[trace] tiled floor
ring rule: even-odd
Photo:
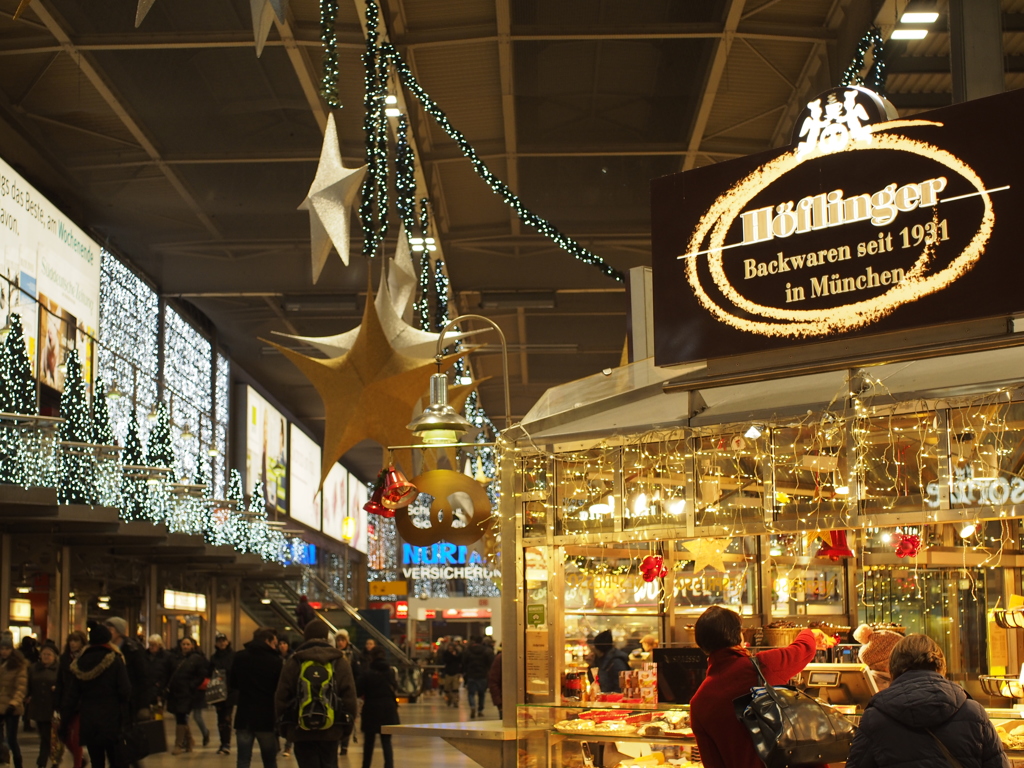
[[[477,764],[442,740],[431,737],[401,735],[393,737],[396,768],[478,768]],[[217,739],[214,728],[210,746],[196,749],[193,753],[176,756],[167,753],[151,756],[144,761],[143,768],[235,768],[236,760],[233,741],[231,755],[216,755]],[[470,720],[464,690],[458,709],[445,707],[442,699],[436,696],[422,698],[414,704],[401,704],[399,712],[403,724],[431,723]],[[33,768],[38,754],[36,733],[19,733],[25,768]],[[362,764],[362,734],[356,730],[358,742],[351,744],[347,755],[339,758],[339,768],[360,768]],[[297,768],[294,756],[284,757],[278,753],[278,768]],[[376,768],[383,766],[383,757],[378,741],[372,766]],[[213,727],[215,721],[214,712],[210,709],[204,712],[204,719],[208,727]],[[491,705],[488,697],[488,706],[484,717],[497,720],[497,710]],[[166,720],[169,746],[173,741],[173,718]],[[262,767],[257,747],[253,759],[252,768]],[[71,768],[71,757],[66,753],[61,768]],[[192,726],[194,735],[196,730],[193,722]]]

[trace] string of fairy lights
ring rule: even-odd
[[[845,71],[840,81],[841,86],[864,86],[882,95],[885,95],[886,69],[884,40],[879,29],[873,27],[866,32],[858,42],[854,56],[850,64]],[[862,75],[865,65],[868,52],[872,54],[872,63],[867,73]]]

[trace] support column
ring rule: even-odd
[[[208,650],[208,653],[212,654],[214,649],[214,641],[217,631],[217,577],[211,575],[207,580],[206,600],[207,602],[207,621],[205,622],[204,633],[202,640]]]
[[[0,535],[0,631],[7,631],[10,625],[11,572],[11,534],[4,533]]]
[[[158,566],[154,564],[150,564],[148,572],[146,595],[146,619],[145,623],[147,635],[147,639],[152,633],[163,635],[158,616],[158,607],[160,599],[158,577]]]
[[[241,636],[241,580],[236,578],[233,582],[231,590],[231,630],[230,634],[236,644],[235,647],[240,650],[243,644]]]
[[[55,608],[56,624],[56,638],[59,648],[63,646],[64,640],[73,629],[72,612],[74,608],[70,603],[71,581],[71,560],[70,547],[65,545],[57,548],[56,581],[56,587],[55,591],[57,604]]]
[[[959,103],[1000,93],[1005,90],[1002,37],[1002,24],[1000,0],[950,0],[948,8],[953,96],[954,103]]]

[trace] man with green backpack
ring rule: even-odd
[[[353,722],[356,712],[356,690],[351,668],[341,652],[328,643],[329,626],[320,619],[313,619],[304,628],[304,641],[284,664],[275,697],[275,709],[285,737],[294,743],[294,752],[299,768],[337,768],[340,740],[348,725]]]

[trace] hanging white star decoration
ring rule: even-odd
[[[135,27],[138,28],[142,23],[148,13],[154,4],[156,0],[138,0],[135,23]]]
[[[261,56],[275,17],[280,21],[284,21],[289,0],[250,0],[254,36],[257,57]]]
[[[347,168],[343,166],[335,121],[332,113],[328,119],[320,160],[315,177],[305,200],[299,206],[299,210],[308,210],[310,218],[312,273],[313,283],[318,280],[333,245],[346,267],[349,262],[349,248],[351,207],[357,197],[366,169],[365,165],[358,168]]]

